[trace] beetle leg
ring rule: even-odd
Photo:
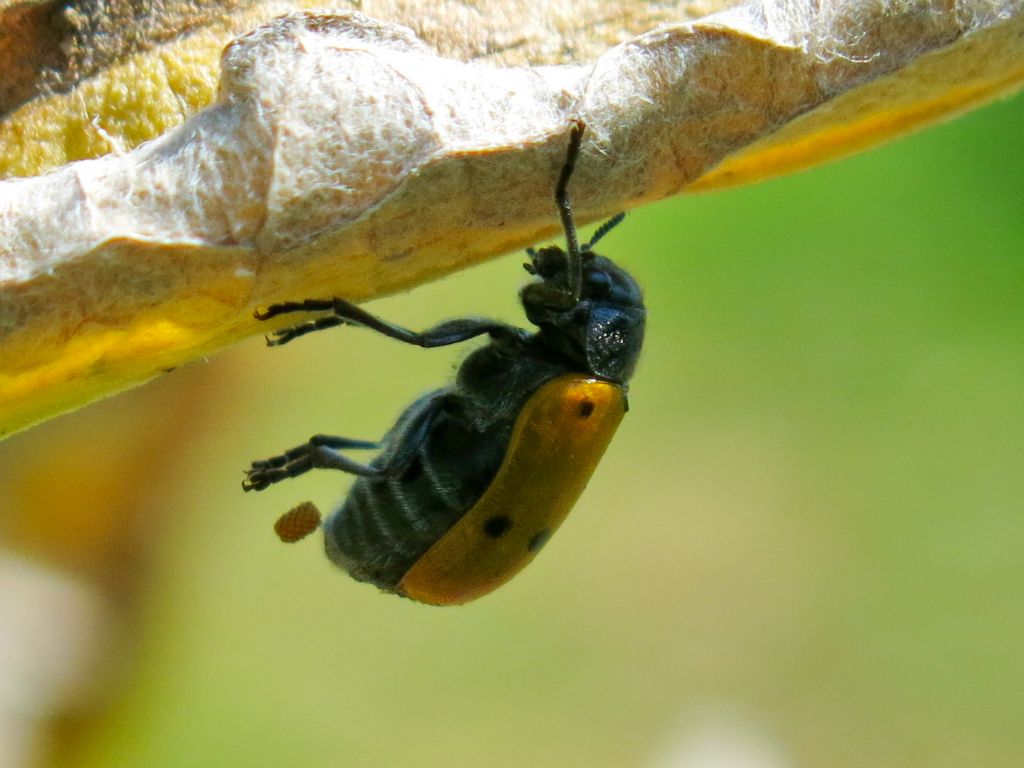
[[[253,462],[243,483],[243,490],[262,490],[279,481],[301,475],[315,468],[335,469],[359,476],[370,477],[401,476],[413,462],[419,449],[428,436],[436,418],[441,412],[445,402],[446,390],[438,390],[421,398],[406,410],[384,440],[379,443],[329,435],[316,435],[305,443],[276,456]],[[341,450],[373,449],[385,449],[372,463],[364,464],[347,457]]]
[[[281,467],[298,458],[308,453],[312,447],[326,447],[334,449],[376,449],[381,447],[379,442],[355,440],[348,438],[330,435],[319,434],[312,437],[305,444],[289,450],[282,454],[265,460],[254,461],[252,467],[261,469]]]
[[[266,320],[282,314],[301,312],[328,311],[332,309],[335,299],[306,299],[308,300],[283,302],[271,305],[265,309],[254,311],[254,317],[259,320]]]
[[[443,410],[448,393],[445,388],[424,395],[408,407],[383,441],[385,446],[383,452],[374,463],[383,473],[394,477],[401,476],[412,465],[420,449],[432,430],[436,420]]]
[[[338,325],[351,324],[365,327],[402,342],[426,348],[445,346],[458,343],[480,335],[489,334],[493,337],[518,337],[522,334],[520,330],[498,321],[482,318],[463,318],[445,321],[422,332],[415,332],[384,320],[341,298],[327,300],[310,300],[299,302],[289,302],[272,305],[255,315],[259,320],[267,319],[291,312],[326,311],[332,313],[318,319],[276,331],[267,339],[270,346],[282,345],[306,333]]]
[[[267,346],[279,346],[308,333],[340,325],[349,324],[346,320],[333,315],[329,315],[317,319],[281,329],[266,337]]]
[[[351,304],[349,309],[355,311],[345,313],[344,319],[371,329],[396,340],[425,348],[441,347],[459,343],[481,335],[488,334],[495,338],[519,337],[523,334],[519,329],[501,322],[484,318],[468,317],[444,321],[422,332],[414,332],[383,320],[367,313]],[[335,313],[340,312],[336,306]]]
[[[382,473],[375,468],[352,460],[342,454],[339,449],[374,449],[380,447],[380,443],[327,435],[316,435],[304,444],[291,449],[280,455],[264,460],[254,461],[246,473],[247,477],[243,483],[243,490],[262,490],[272,484],[284,479],[300,475],[314,468],[335,468],[354,474],[373,476]]]

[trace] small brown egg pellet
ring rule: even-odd
[[[287,543],[294,543],[306,537],[320,526],[321,514],[317,507],[311,502],[307,501],[300,504],[287,511],[275,522],[274,527],[275,532],[281,541]]]

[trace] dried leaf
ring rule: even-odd
[[[590,128],[571,191],[582,222],[690,189],[711,189],[791,170],[861,148],[1017,89],[1024,78],[1024,16],[1021,2],[966,0],[956,5],[900,2],[765,2],[741,4],[693,21],[668,23],[603,52],[588,64],[505,68],[438,55],[444,35],[434,32],[434,48],[405,27],[355,13],[295,13],[244,34],[225,49],[216,102],[174,130],[136,149],[63,166],[48,175],[0,182],[0,433],[7,433],[210,352],[255,331],[254,307],[279,300],[336,294],[358,301],[404,288],[547,236],[557,231],[551,193],[571,118],[582,118]],[[499,23],[489,20],[460,40],[477,39],[485,52]],[[555,29],[565,18],[555,9],[537,13]],[[145,121],[155,131],[168,112],[161,107]],[[523,20],[525,46],[536,40]],[[434,19],[456,12],[444,4]]]

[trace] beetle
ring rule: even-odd
[[[401,342],[428,348],[455,344],[483,335],[489,341],[466,356],[453,384],[422,396],[403,412],[392,429],[378,443],[322,434],[278,456],[252,463],[242,488],[256,491],[319,467],[340,470],[358,476],[343,504],[323,524],[327,556],[354,578],[423,603],[445,605],[465,603],[502,585],[530,562],[575,504],[627,409],[626,391],[642,347],[647,312],[639,285],[625,270],[591,250],[624,217],[621,213],[601,225],[587,244],[579,245],[568,190],[585,129],[579,121],[571,129],[567,155],[555,186],[555,199],[568,247],[529,248],[526,269],[534,278],[519,293],[527,317],[538,329],[532,332],[491,319],[470,317],[448,320],[419,333],[392,324],[341,298],[278,303],[255,313],[261,321],[291,313],[319,313],[315,318],[274,332],[266,339],[269,346],[283,345],[307,333],[339,325],[362,326]],[[379,454],[366,464],[352,459],[349,452],[379,448]]]

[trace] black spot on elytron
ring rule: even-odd
[[[532,553],[535,553],[541,549],[551,536],[551,531],[548,529],[543,529],[535,534],[531,538],[527,546],[527,550]]]
[[[589,400],[582,400],[579,405],[579,414],[580,418],[585,419],[590,417],[594,410],[594,403]]]
[[[484,523],[483,530],[489,537],[497,539],[504,535],[511,527],[512,523],[511,519],[507,516],[502,515],[493,517],[489,519]]]

